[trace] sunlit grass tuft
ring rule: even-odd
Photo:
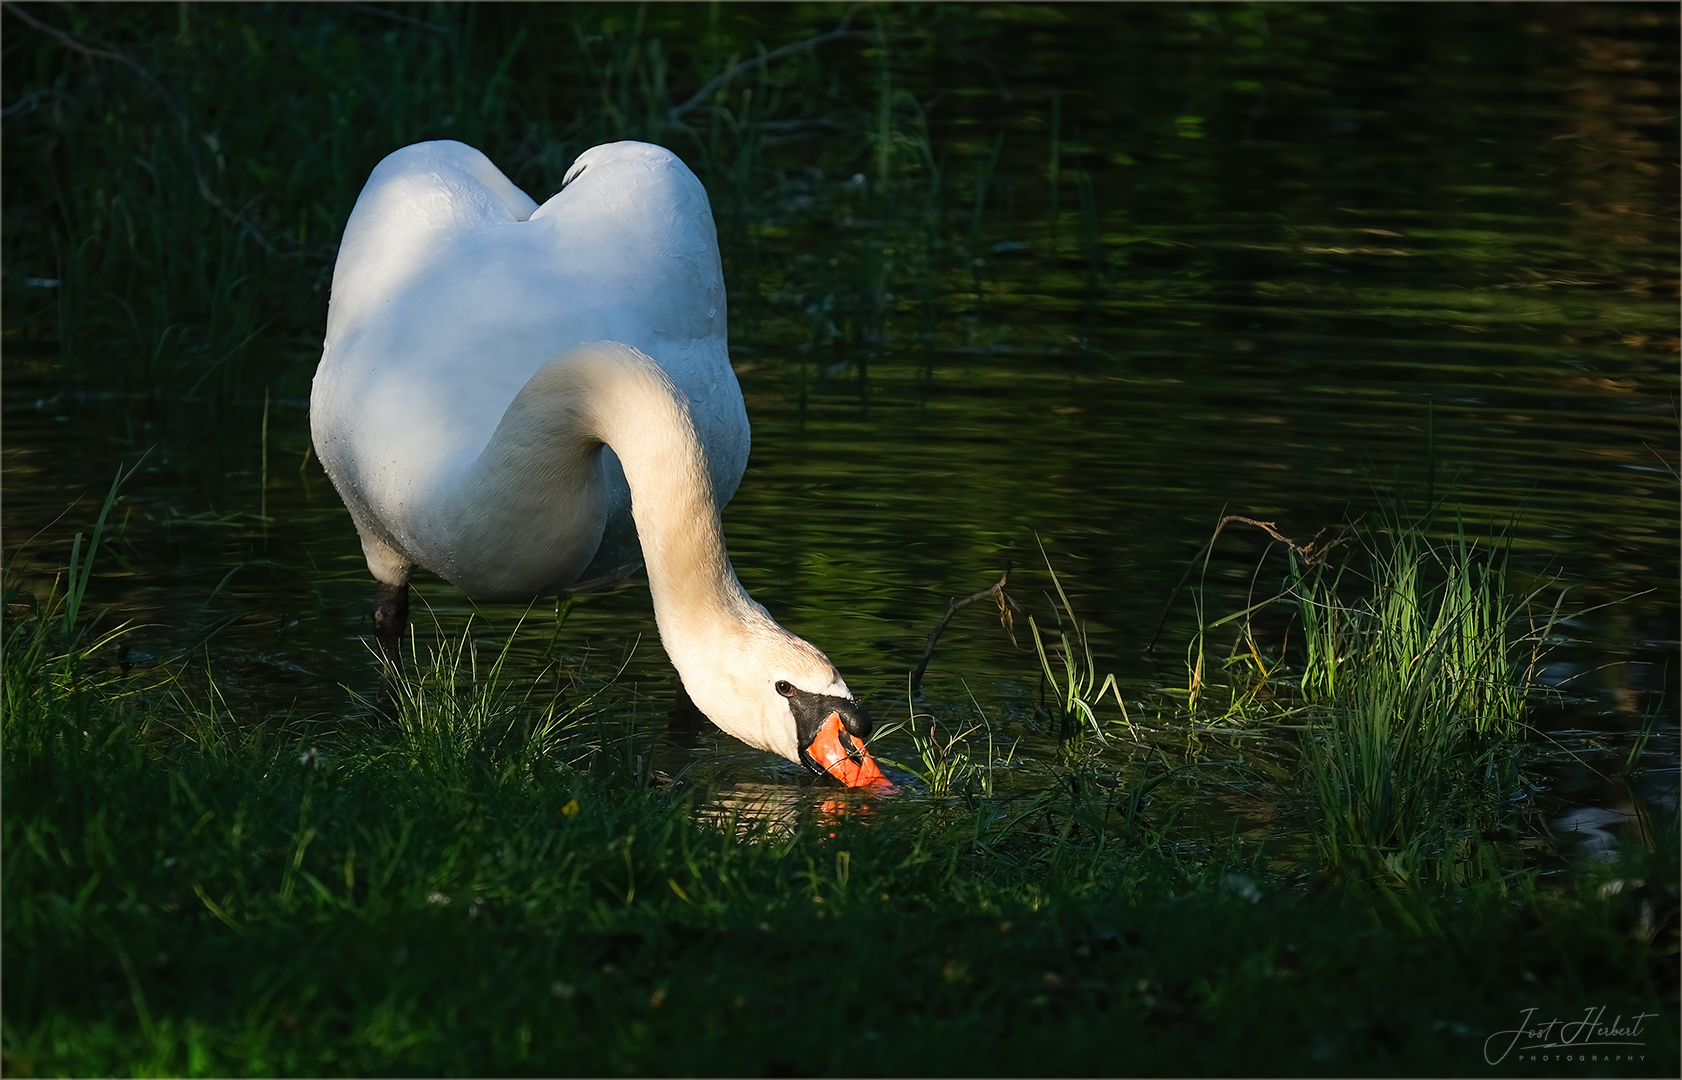
[[[1131,721],[1113,672],[1100,680],[1084,627],[1075,617],[1073,608],[1055,572],[1047,561],[1047,569],[1058,597],[1054,612],[1059,625],[1056,638],[1048,649],[1045,633],[1030,615],[1029,624],[1045,683],[1053,694],[1059,741],[1070,743],[1090,731],[1101,743],[1107,741],[1103,723],[1099,720],[1096,709],[1106,694],[1112,695],[1120,713],[1120,723],[1131,728]],[[1071,629],[1063,629],[1065,617]]]
[[[382,682],[383,705],[368,712],[383,713],[388,726],[380,728],[375,758],[394,757],[422,774],[444,778],[456,775],[469,761],[513,774],[563,763],[580,752],[574,738],[583,720],[592,715],[595,694],[558,694],[547,670],[515,679],[509,668],[510,653],[519,638],[519,623],[484,657],[471,616],[455,636],[441,638],[423,654],[414,636],[409,637],[410,654],[403,672],[387,671]]]
[[[1529,678],[1556,614],[1535,626],[1539,590],[1517,597],[1508,590],[1506,539],[1473,540],[1459,521],[1447,538],[1432,533],[1440,506],[1414,519],[1398,503],[1392,517],[1357,526],[1329,544],[1296,545],[1269,523],[1234,517],[1223,519],[1259,526],[1287,549],[1290,569],[1282,590],[1214,620],[1204,618],[1202,592],[1194,593],[1199,621],[1188,651],[1186,713],[1196,723],[1287,726],[1301,732],[1303,791],[1316,849],[1328,870],[1411,888],[1453,888],[1478,879],[1502,880],[1517,871],[1521,861],[1513,843],[1513,795],[1523,786],[1519,769]],[[1216,667],[1207,656],[1216,629],[1236,625],[1237,637],[1225,662]],[[1294,615],[1277,644],[1264,649],[1257,621]],[[1207,569],[1209,547],[1199,556]]]
[[[932,796],[992,797],[996,791],[996,776],[1002,770],[1010,769],[1017,753],[1018,741],[1013,739],[1003,747],[995,736],[994,726],[981,712],[980,705],[971,698],[978,718],[973,722],[960,723],[961,730],[952,735],[934,716],[911,709],[905,721],[884,725],[873,737],[873,744],[880,747],[898,739],[909,739],[918,756],[920,765],[884,758],[891,764],[915,775]]]
[[[1449,541],[1429,539],[1425,522],[1396,518],[1369,536],[1371,573],[1360,596],[1339,591],[1352,580],[1345,568],[1309,567],[1293,555],[1291,593],[1301,617],[1305,662],[1300,681],[1308,703],[1304,750],[1316,843],[1326,862],[1349,871],[1378,874],[1403,885],[1449,887],[1473,877],[1498,876],[1514,868],[1513,850],[1488,843],[1506,827],[1510,797],[1519,784],[1518,751],[1526,693],[1526,642],[1516,634],[1530,598],[1508,594],[1504,543],[1475,544],[1460,525]]]

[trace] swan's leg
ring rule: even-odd
[[[401,671],[402,661],[401,646],[408,626],[409,588],[407,582],[395,585],[382,582],[377,585],[374,602],[373,615],[375,634],[382,656],[396,668]]]
[[[395,717],[394,681],[401,677],[403,639],[408,627],[409,589],[408,583],[394,584],[379,582],[376,588],[373,607],[374,634],[383,660],[378,701],[380,712],[390,719]]]

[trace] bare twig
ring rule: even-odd
[[[449,41],[453,36],[453,29],[410,17],[401,13],[365,3],[349,3],[344,5],[348,9],[390,21],[408,27],[432,33]]]
[[[1173,605],[1198,563],[1210,549],[1226,525],[1235,522],[1260,528],[1275,540],[1288,546],[1302,559],[1305,565],[1312,566],[1341,541],[1341,536],[1321,547],[1320,540],[1324,530],[1306,545],[1300,545],[1280,533],[1275,523],[1261,521],[1240,515],[1225,515],[1218,523],[1212,535],[1191,559],[1186,570],[1166,601],[1159,623],[1146,650],[1147,655],[1152,655]]]
[[[72,49],[89,57],[112,61],[126,68],[154,92],[173,116],[183,136],[195,182],[201,197],[234,225],[244,230],[269,254],[275,254],[275,249],[257,226],[245,217],[243,211],[236,212],[211,190],[203,171],[193,139],[191,125],[184,111],[169,90],[142,64],[107,43],[52,26],[41,21],[10,0],[5,0],[3,6],[7,11],[27,24]]]
[[[681,123],[681,117],[698,106],[735,76],[751,69],[771,63],[795,53],[812,49],[832,41],[850,37],[869,37],[867,33],[851,31],[851,22],[863,4],[855,4],[846,14],[836,28],[824,34],[785,46],[772,52],[732,65],[723,72],[713,77],[684,102],[671,108],[666,115],[670,123]]]
[[[784,120],[765,120],[758,123],[759,130],[768,135],[790,135],[816,129],[838,132],[844,130],[841,124],[827,116],[814,118],[796,118]]]
[[[156,92],[184,130],[188,127],[186,118],[173,96],[143,65],[107,44],[42,22],[10,0],[5,0],[4,8],[24,22],[77,51],[92,57],[114,61],[127,68]]]
[[[0,119],[8,119],[31,112],[51,101],[74,102],[75,96],[56,91],[30,91],[17,101],[0,111]]]
[[[1023,609],[1005,593],[1010,571],[1009,564],[999,581],[989,588],[962,599],[951,600],[945,613],[935,628],[928,636],[922,658],[910,677],[910,692],[914,694],[918,692],[922,678],[932,657],[939,638],[955,613],[969,605],[990,597],[996,599],[1002,623],[1008,631],[1013,629],[1012,611],[1026,614]]]

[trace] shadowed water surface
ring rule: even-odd
[[[1532,823],[1589,845],[1621,829],[1638,801],[1674,809],[1678,547],[1675,8],[1613,5],[1175,9],[1140,4],[971,12],[1005,34],[975,47],[836,54],[836,77],[874,88],[876,110],[846,139],[819,124],[769,128],[753,193],[696,162],[718,209],[731,301],[733,354],[754,427],[753,459],[724,523],[741,581],[782,623],[824,648],[882,723],[908,718],[1014,756],[996,784],[1041,783],[1057,758],[1026,625],[1007,631],[987,603],[961,612],[946,631],[915,701],[906,682],[949,598],[983,590],[1011,566],[1011,593],[1043,622],[1051,618],[1049,558],[1087,629],[1099,670],[1117,674],[1136,731],[1119,726],[1104,766],[1131,777],[1152,753],[1199,765],[1180,793],[1212,831],[1292,846],[1299,825],[1272,785],[1296,766],[1289,732],[1213,729],[1185,717],[1186,649],[1197,625],[1278,590],[1286,564],[1259,530],[1229,527],[1147,656],[1170,595],[1223,513],[1268,520],[1299,543],[1403,494],[1414,507],[1442,494],[1473,536],[1512,535],[1516,585],[1566,613],[1541,668],[1537,752],[1547,768]],[[22,586],[43,597],[121,462],[139,467],[123,489],[89,594],[103,624],[140,623],[113,661],[137,666],[186,653],[207,659],[221,691],[248,716],[342,715],[372,689],[367,576],[351,521],[309,451],[306,395],[319,344],[276,342],[244,362],[242,394],[159,391],[113,373],[87,334],[70,355],[36,321],[11,319],[5,346],[5,559]],[[813,799],[789,769],[712,732],[666,736],[671,681],[640,574],[612,593],[580,600],[557,629],[555,603],[479,610],[471,626],[489,648],[517,630],[515,677],[589,686],[616,676],[610,696],[649,742],[651,770],[712,783],[723,804],[797,816]],[[460,635],[473,609],[456,590],[423,574],[415,603],[420,644]],[[55,300],[34,267],[7,266],[8,311],[46,311]],[[1614,779],[1643,723],[1657,724],[1637,791]],[[886,759],[918,763],[908,732],[878,741]],[[1257,627],[1266,649],[1286,646],[1284,623]]]

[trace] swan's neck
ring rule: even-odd
[[[519,392],[487,447],[464,480],[480,507],[518,505],[538,491],[565,492],[574,505],[549,507],[549,514],[599,518],[600,494],[599,450],[603,443],[613,448],[624,469],[662,641],[692,696],[724,653],[737,654],[762,634],[787,636],[743,590],[728,559],[707,460],[687,398],[658,364],[638,350],[610,341],[580,347],[546,364]],[[588,548],[575,556],[582,571],[600,537],[599,519]],[[527,535],[538,523],[527,520]]]
[[[682,674],[687,657],[724,644],[719,635],[738,631],[743,623],[770,622],[739,584],[727,554],[711,472],[688,399],[661,367],[638,350],[604,343],[571,354],[590,381],[588,426],[618,455],[631,491],[631,504],[662,640]]]

